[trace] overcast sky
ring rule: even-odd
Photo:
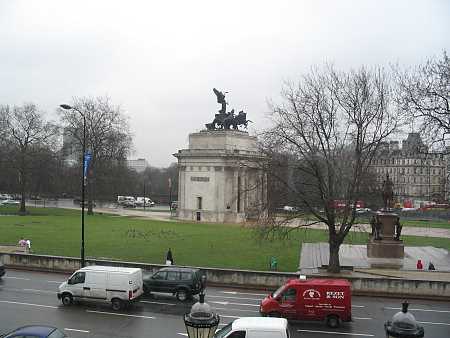
[[[251,134],[267,125],[268,99],[277,100],[284,80],[295,80],[313,66],[331,62],[341,69],[356,68],[362,65],[388,65],[396,62],[408,66],[420,63],[433,56],[441,56],[444,49],[450,50],[450,0],[358,0],[346,1],[342,0],[206,1],[131,1],[94,0],[84,1],[42,0],[36,1],[0,0],[0,104],[20,105],[26,102],[33,102],[52,115],[58,105],[80,96],[110,96],[114,104],[121,105],[129,119],[134,138],[135,151],[131,158],[145,157],[152,166],[166,166],[177,160],[171,154],[188,147],[188,134],[203,129],[220,107],[211,88],[227,91],[228,109],[247,111],[247,118],[255,122],[249,129]]]

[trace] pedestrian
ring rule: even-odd
[[[166,256],[166,265],[174,265],[174,262],[172,253],[170,248],[169,248],[167,253]]]
[[[28,238],[26,241],[26,245],[28,249],[28,251],[31,251],[31,242]]]
[[[429,271],[434,270],[435,270],[435,268],[434,264],[430,261],[429,263],[428,270],[431,270]]]
[[[21,237],[21,238],[18,243],[19,246],[25,246],[27,245],[27,241],[23,238],[25,237]]]
[[[418,270],[422,270],[423,269],[423,265],[421,260],[420,258],[417,262],[417,265],[416,266]]]

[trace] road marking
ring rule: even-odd
[[[169,305],[174,306],[178,304],[172,303],[159,302],[153,301],[147,301],[143,300],[138,302],[143,303],[157,304],[162,305]]]
[[[342,335],[359,336],[370,337],[374,337],[374,335],[372,334],[353,333],[339,332],[326,331],[312,330],[305,330],[300,329],[296,330],[299,332],[318,333],[331,334],[338,335]]]
[[[222,296],[218,296],[208,295],[208,298],[219,298],[232,299],[236,299],[249,300],[260,301],[261,299],[252,298],[238,297]]]
[[[412,308],[408,308],[408,311],[418,311],[429,312],[446,313],[450,313],[450,310],[436,310],[428,309]],[[402,308],[394,307],[384,307],[385,309],[398,310],[402,310]]]
[[[17,304],[20,305],[34,306],[41,307],[52,308],[56,309],[59,307],[53,306],[45,305],[29,303],[16,302],[12,301],[2,301],[0,300],[1,303]]]
[[[229,294],[234,294],[232,295],[240,294],[249,295],[262,296],[266,296],[269,294],[265,294],[249,293],[242,292],[230,291],[221,291],[222,293]],[[207,296],[210,297],[210,295]]]
[[[55,291],[44,290],[32,289],[22,289],[25,291],[40,292],[52,294],[55,294]]]
[[[430,322],[418,321],[418,323],[424,324],[439,325],[443,325],[450,326],[450,323],[446,323],[434,322]]]
[[[20,277],[6,276],[4,277],[2,278],[9,279],[13,279],[24,280],[28,280],[28,281],[32,279]]]
[[[86,333],[90,333],[90,331],[86,330],[74,329],[68,328],[64,328],[64,330],[69,331],[73,331]]]
[[[352,305],[352,307],[359,308],[363,308],[366,306],[362,305]]]
[[[215,301],[211,301],[208,303],[214,303],[222,305],[236,305],[249,306],[258,307],[261,305],[257,304],[252,304],[240,303],[236,303],[224,301],[225,302]]]
[[[119,313],[115,313],[99,311],[90,310],[86,310],[86,312],[91,313],[95,313],[104,314],[120,316],[131,317],[139,318],[150,319],[154,319],[156,318],[151,316],[133,315]]]
[[[254,310],[240,309],[228,308],[214,307],[215,310],[223,310],[234,311],[251,312],[259,313],[259,311],[258,310]]]
[[[220,317],[227,318],[240,318],[242,317],[236,316],[224,315],[220,314]]]
[[[371,320],[374,318],[364,317],[354,317],[352,316],[353,319],[362,320]]]
[[[49,283],[55,283],[60,284],[64,282],[65,281],[46,281]]]

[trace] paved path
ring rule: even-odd
[[[403,226],[401,234],[403,236],[414,236],[427,237],[446,238],[450,238],[450,229],[437,228],[427,227],[419,227]],[[352,227],[351,231],[356,232],[362,232],[369,233],[371,232],[371,228],[370,224],[356,224]],[[328,228],[326,224],[320,223],[307,226],[308,228],[315,229],[320,229],[325,230]],[[299,226],[301,223],[297,219],[295,223],[293,220],[292,225],[295,226]]]

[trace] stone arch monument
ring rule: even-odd
[[[241,222],[261,214],[266,206],[267,196],[267,177],[262,168],[265,158],[257,149],[257,138],[249,135],[246,131],[239,130],[239,126],[246,128],[248,121],[245,114],[241,111],[238,115],[234,115],[234,110],[227,113],[226,108],[225,94],[214,89],[217,98],[217,102],[221,104],[221,108],[212,122],[205,125],[207,129],[189,135],[189,148],[180,150],[173,155],[178,159],[179,173],[178,203],[177,218],[196,221],[234,223]]]

